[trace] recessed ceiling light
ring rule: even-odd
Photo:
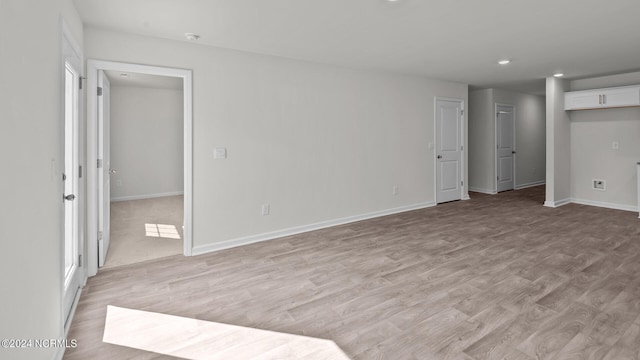
[[[557,73],[552,76],[556,77],[562,77],[565,75],[562,73]]]
[[[130,76],[126,73],[122,73],[119,75],[123,78],[127,78]]]
[[[194,41],[198,40],[200,37],[201,36],[193,33],[185,33],[185,37],[187,40]]]
[[[506,65],[510,63],[511,61],[512,60],[505,59],[503,60],[498,61],[498,64],[502,65]]]

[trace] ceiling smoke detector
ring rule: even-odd
[[[185,37],[187,40],[194,41],[198,40],[200,37],[201,36],[193,33],[185,33]]]

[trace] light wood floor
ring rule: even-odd
[[[472,193],[472,199],[327,229],[190,258],[179,256],[105,270],[89,280],[83,293],[68,337],[77,339],[79,348],[67,350],[66,359],[150,359],[162,356],[101,342],[107,305],[111,305],[333,340],[352,359],[640,359],[640,220],[635,213],[571,204],[555,209],[543,208],[544,190],[543,186],[491,196]]]

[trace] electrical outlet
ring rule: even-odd
[[[612,149],[616,150],[619,149],[619,143],[618,141],[614,141],[613,143],[612,141]]]
[[[122,180],[116,180],[116,186],[118,187],[122,187],[123,185],[123,184]]]
[[[605,180],[597,179],[593,179],[592,182],[592,187],[594,190],[605,191],[606,191],[606,182]]]
[[[396,185],[395,184],[392,188],[392,195],[396,196],[397,194],[398,196],[399,191],[399,187]]]
[[[270,204],[263,204],[261,208],[261,212],[262,216],[266,216],[270,214]]]

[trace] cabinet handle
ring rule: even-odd
[[[599,95],[599,105],[602,105],[602,95]]]
[[[606,103],[606,94],[603,94],[602,96],[603,100],[602,104],[605,105]]]

